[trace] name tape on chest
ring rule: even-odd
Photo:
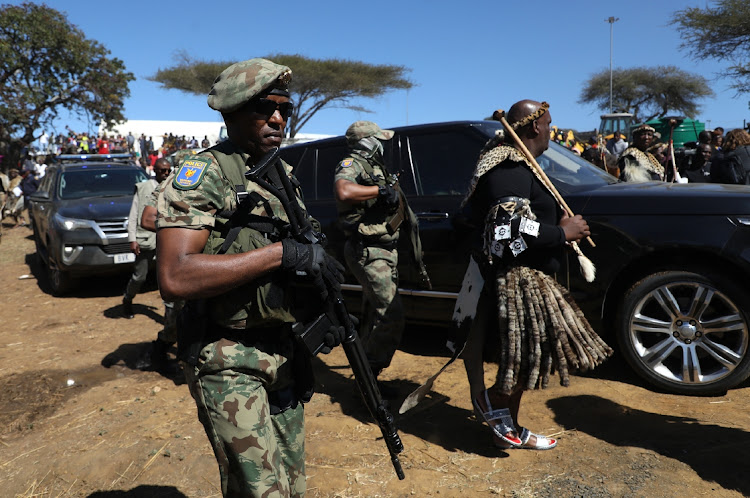
[[[178,172],[174,177],[173,183],[174,187],[183,190],[189,190],[197,187],[201,182],[211,162],[210,159],[200,158],[190,158],[184,160],[181,164]]]

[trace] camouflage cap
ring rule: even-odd
[[[270,87],[276,87],[286,90],[291,80],[292,73],[289,67],[277,64],[269,60],[260,58],[255,58],[236,63],[228,67],[216,78],[209,93],[207,101],[210,108],[224,113],[231,112],[238,109],[244,104]]]
[[[357,121],[348,127],[345,136],[348,144],[352,144],[356,143],[361,139],[373,136],[376,138],[383,140],[389,140],[393,137],[394,133],[392,130],[383,130],[375,123],[368,121]]]

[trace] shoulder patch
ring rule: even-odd
[[[181,190],[189,190],[197,187],[202,180],[211,162],[209,158],[193,157],[184,159],[177,173],[175,174],[173,182],[174,187]]]
[[[353,162],[353,159],[349,158],[344,160],[340,163],[340,167],[342,167],[343,168],[352,166]]]

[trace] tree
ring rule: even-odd
[[[750,3],[745,0],[716,0],[716,7],[689,7],[674,13],[670,24],[676,25],[683,40],[680,48],[690,52],[691,56],[697,60],[714,59],[722,61],[729,61],[730,65],[721,75],[735,80],[730,87],[736,90],[738,94],[750,92],[750,53]]]
[[[674,66],[659,66],[614,70],[612,74],[613,104],[616,111],[633,113],[636,121],[645,121],[666,116],[670,112],[682,114],[692,118],[698,113],[699,107],[696,100],[714,95],[704,77],[686,72]],[[609,110],[610,88],[610,74],[608,68],[591,76],[582,90],[579,103],[594,104],[601,110]]]
[[[22,148],[30,144],[41,135],[42,128],[50,126],[63,108],[77,115],[88,115],[94,120],[113,124],[124,120],[122,113],[123,102],[129,95],[128,83],[134,79],[132,73],[126,72],[122,60],[109,57],[110,52],[96,41],[86,39],[83,33],[68,21],[65,14],[46,6],[28,2],[17,5],[3,5],[0,9],[0,120],[10,139],[7,147],[5,164],[15,164]]]
[[[289,92],[296,106],[289,120],[290,137],[294,137],[299,131],[317,112],[326,107],[338,107],[365,112],[370,112],[364,108],[351,103],[354,98],[374,98],[396,89],[409,89],[414,85],[403,75],[410,69],[396,65],[377,65],[356,61],[337,59],[317,59],[296,55],[275,54],[265,57],[273,61],[291,67],[293,74]],[[208,62],[192,60],[185,52],[177,54],[178,64],[170,68],[160,70],[148,79],[159,83],[165,88],[172,88],[198,95],[207,95],[216,76],[234,62]]]

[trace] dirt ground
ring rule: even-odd
[[[750,495],[750,480],[746,478],[750,456],[750,383],[717,397],[685,397],[654,392],[635,377],[617,357],[592,375],[574,377],[570,388],[555,386],[525,395],[521,422],[537,432],[556,435],[560,445],[551,451],[499,450],[493,448],[489,430],[473,418],[463,366],[453,364],[436,382],[433,393],[413,410],[396,418],[405,449],[400,457],[407,479],[397,480],[379,431],[362,405],[343,351],[315,359],[318,393],[306,407],[308,497],[496,496],[507,497],[663,497],[704,496],[736,497]],[[0,245],[0,490],[0,495],[11,497],[184,497],[220,496],[218,469],[186,386],[176,377],[136,370],[135,363],[162,326],[163,305],[153,284],[135,300],[135,318],[129,320],[119,317],[124,278],[91,280],[67,298],[53,298],[36,263],[30,229],[6,227]],[[445,363],[444,331],[409,326],[405,342],[383,377],[405,396]],[[488,364],[488,382],[494,373]]]

